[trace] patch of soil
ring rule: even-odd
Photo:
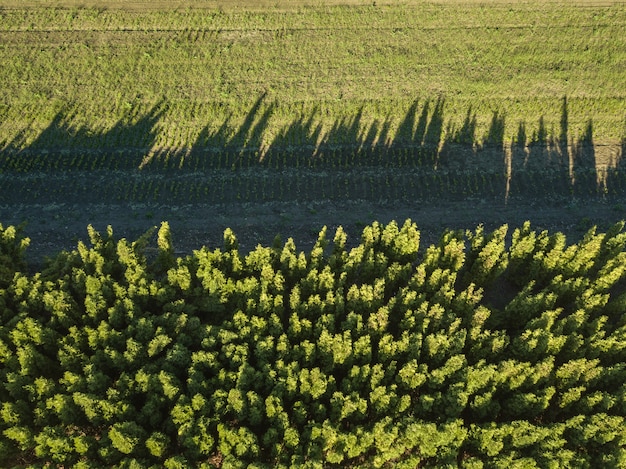
[[[336,201],[243,203],[224,205],[206,205],[200,204],[171,206],[160,204],[84,204],[72,203],[40,204],[20,204],[0,206],[0,222],[5,226],[25,223],[24,234],[32,239],[26,255],[31,270],[38,271],[46,259],[61,251],[74,249],[80,239],[88,244],[87,225],[92,224],[96,230],[104,232],[111,224],[115,238],[134,240],[161,221],[169,221],[176,253],[182,256],[202,247],[221,248],[223,244],[223,231],[230,226],[237,236],[242,253],[247,253],[258,245],[270,246],[276,235],[280,235],[283,241],[293,237],[299,250],[309,251],[324,224],[328,227],[328,238],[332,239],[335,229],[341,225],[348,235],[348,245],[353,246],[358,244],[363,227],[375,221],[386,223],[395,219],[400,226],[408,217],[416,223],[421,233],[422,249],[438,241],[443,231],[448,229],[474,230],[480,223],[489,231],[504,224],[509,224],[509,233],[529,219],[536,230],[560,231],[566,234],[570,242],[575,242],[594,224],[602,231],[626,217],[626,204],[616,199],[588,198],[590,199],[553,202],[525,200],[475,200],[408,203],[404,202]]]

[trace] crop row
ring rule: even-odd
[[[112,170],[110,171],[134,170],[168,172],[173,174],[211,170],[265,168],[278,170],[290,168],[348,169],[362,167],[398,168],[421,167],[427,168],[433,166],[437,151],[436,147],[396,148],[375,147],[367,151],[361,151],[353,145],[315,148],[307,147],[281,151],[263,152],[258,149],[246,150],[228,148],[205,148],[186,151],[151,150],[136,148],[100,150],[82,149],[67,149],[59,151],[33,150],[0,153],[0,172],[24,174],[42,172]],[[501,157],[500,161],[495,161],[495,167],[503,166],[504,152],[495,150],[495,154]]]
[[[295,8],[257,8],[253,9],[237,8],[233,11],[228,8],[230,2],[225,2],[218,8],[193,8],[170,10],[143,8],[119,9],[117,2],[98,1],[99,8],[39,8],[27,9],[18,6],[4,9],[0,30],[15,31],[26,30],[134,30],[143,31],[166,30],[194,30],[213,29],[227,31],[264,28],[271,30],[281,30],[289,23],[295,29],[322,29],[363,28],[365,23],[374,30],[401,26],[418,28],[427,27],[444,29],[450,25],[450,12],[454,12],[454,18],[460,27],[471,28],[492,26],[525,28],[530,25],[552,27],[567,19],[574,25],[583,22],[589,22],[591,17],[600,23],[612,22],[621,18],[619,4],[610,9],[601,5],[615,2],[598,2],[591,6],[588,1],[563,3],[556,8],[546,7],[545,2],[506,3],[497,4],[488,9],[477,8],[470,2],[456,2],[452,5],[419,4],[419,11],[410,4],[392,7],[385,5],[378,8],[370,4],[359,7],[334,6],[322,8],[304,7],[300,5]]]
[[[395,170],[370,169],[345,171],[298,169],[279,172],[260,169],[178,175],[153,173],[128,174],[124,172],[97,171],[89,173],[50,173],[25,176],[1,175],[0,203],[10,204],[18,200],[24,203],[98,203],[106,199],[112,203],[129,202],[154,202],[166,204],[186,204],[190,203],[221,204],[248,202],[337,200],[406,201],[459,200],[469,198],[502,199],[521,197],[537,199],[577,196],[623,196],[626,192],[626,176],[624,172],[610,171],[601,179],[596,171],[579,171],[573,181],[567,172],[523,170],[508,177],[503,172]]]

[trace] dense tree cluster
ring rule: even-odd
[[[27,243],[13,227],[0,229],[0,466],[131,467],[359,467],[623,467],[626,463],[626,234],[621,223],[602,235],[592,230],[578,243],[569,245],[561,233],[536,232],[528,223],[508,236],[506,225],[488,234],[480,226],[473,232],[445,231],[438,244],[420,250],[420,233],[410,220],[402,225],[374,223],[364,229],[360,245],[348,250],[344,230],[338,228],[331,242],[324,227],[310,253],[299,252],[291,239],[241,255],[233,231],[225,230],[223,249],[203,248],[186,257],[175,257],[167,222],[159,228],[155,249],[148,249],[151,233],[133,242],[89,229],[90,244],[59,254],[39,273],[27,274],[21,259]]]

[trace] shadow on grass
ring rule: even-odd
[[[23,136],[18,136],[0,154],[0,173],[19,173],[55,171],[133,170],[133,174],[164,173],[169,177],[147,183],[135,180],[124,182],[129,187],[119,191],[118,198],[134,200],[141,193],[150,192],[152,199],[170,203],[186,192],[188,201],[232,202],[250,200],[310,200],[329,199],[406,200],[488,198],[508,200],[512,197],[552,198],[626,193],[626,163],[622,160],[626,147],[626,137],[617,145],[596,145],[593,139],[593,121],[589,121],[582,135],[576,140],[570,135],[567,97],[563,98],[558,129],[547,129],[543,115],[529,136],[527,122],[518,122],[515,138],[505,142],[506,114],[494,110],[486,135],[477,135],[477,115],[470,106],[459,125],[445,117],[445,99],[416,99],[398,124],[389,118],[367,121],[361,108],[354,115],[326,123],[322,111],[315,109],[306,116],[295,116],[291,122],[276,131],[270,124],[278,105],[263,94],[256,99],[239,125],[230,116],[217,128],[207,125],[188,149],[157,148],[159,121],[167,110],[165,103],[158,103],[145,112],[131,111],[112,128],[100,133],[73,126],[72,110],[60,111],[41,134],[27,145]],[[179,179],[188,173],[203,173],[207,180],[183,182]],[[239,172],[247,167],[256,171]]]
[[[143,113],[139,109],[132,110],[111,128],[102,132],[95,132],[89,129],[72,125],[74,114],[73,109],[64,109],[58,112],[47,127],[29,144],[25,146],[24,135],[18,135],[0,154],[0,170],[13,170],[18,172],[64,170],[79,170],[102,169],[109,170],[136,169],[147,149],[155,145],[158,132],[157,125],[164,112],[164,103],[160,102]]]

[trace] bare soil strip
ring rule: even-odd
[[[358,244],[363,227],[376,220],[385,223],[391,220],[402,221],[409,218],[416,222],[422,234],[422,247],[438,242],[440,234],[447,229],[473,230],[481,223],[489,230],[508,223],[510,232],[530,219],[535,229],[564,232],[572,242],[577,240],[594,225],[603,230],[626,217],[626,200],[612,200],[597,198],[585,200],[573,199],[567,202],[512,200],[507,203],[491,200],[474,200],[425,204],[388,201],[379,203],[359,201],[274,202],[259,204],[249,202],[229,205],[204,205],[200,204],[176,206],[157,204],[90,204],[6,205],[0,206],[0,217],[5,225],[25,223],[24,232],[32,240],[26,256],[30,266],[35,271],[41,268],[45,258],[53,256],[61,251],[74,249],[79,241],[88,242],[86,225],[91,224],[98,230],[105,231],[107,224],[112,226],[116,237],[133,240],[164,220],[169,221],[177,254],[185,255],[204,246],[214,249],[222,246],[224,229],[231,227],[238,237],[242,252],[247,252],[259,245],[270,245],[278,234],[283,241],[292,236],[299,250],[307,251],[312,247],[322,226],[328,226],[331,238],[337,226],[342,226],[349,236],[348,243],[354,245]]]

